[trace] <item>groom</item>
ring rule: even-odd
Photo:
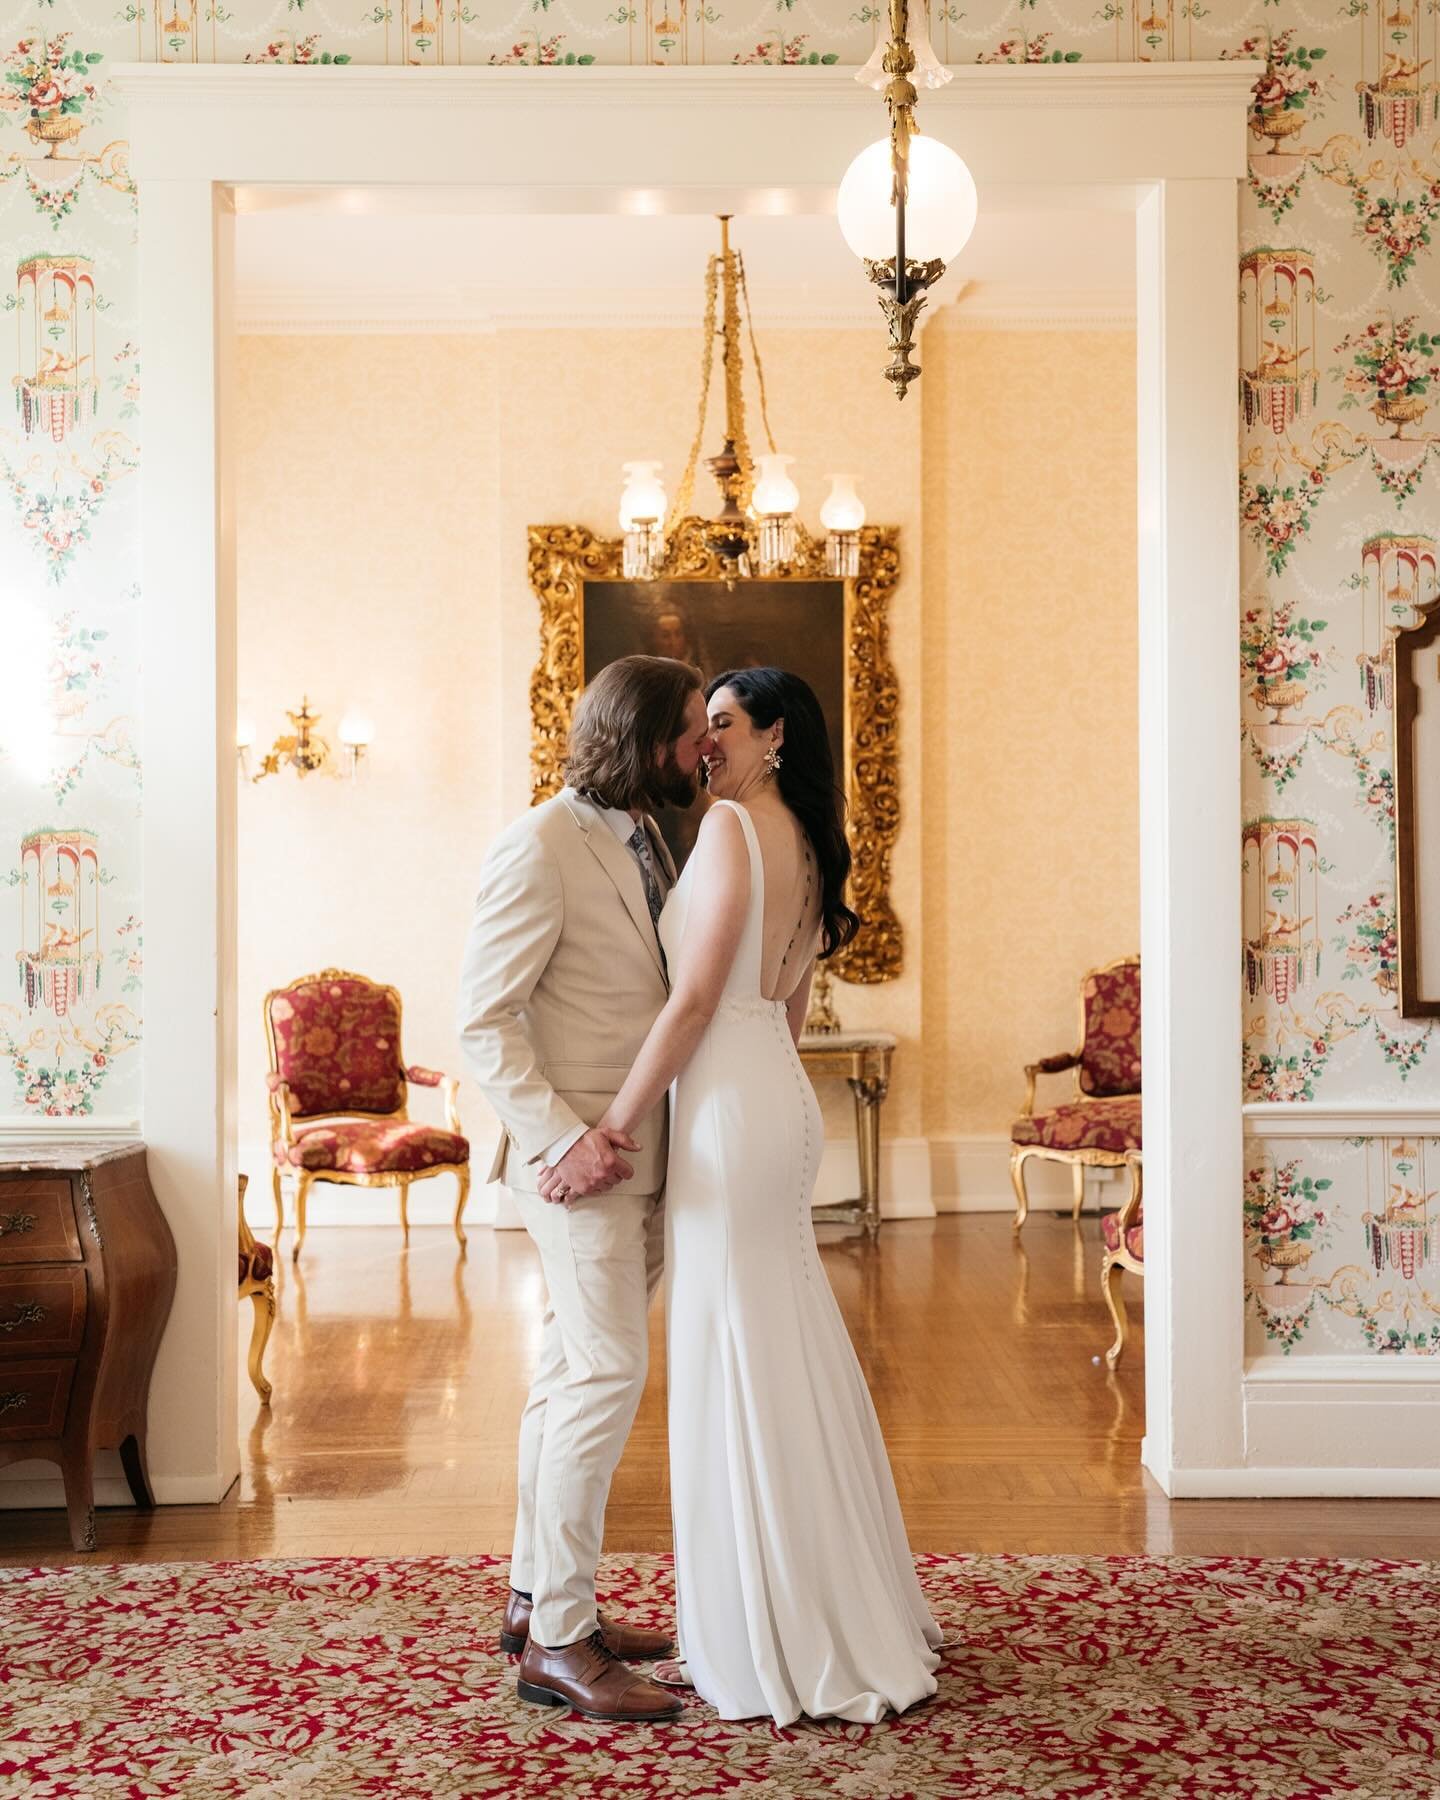
[[[632,655],[602,669],[578,701],[570,734],[564,791],[514,822],[494,843],[483,870],[462,972],[458,1023],[468,1066],[504,1126],[489,1179],[506,1181],[539,1252],[549,1294],[537,1369],[520,1426],[518,1511],[502,1649],[521,1653],[518,1691],[523,1698],[605,1720],[658,1720],[682,1710],[674,1695],[628,1670],[622,1660],[666,1657],[675,1646],[661,1633],[597,1616],[595,1580],[609,1486],[639,1403],[647,1372],[647,1302],[662,1275],[667,1124],[664,1101],[631,1139],[596,1128],[667,999],[668,983],[656,922],[676,872],[649,809],[693,802],[710,738],[700,675],[686,663]],[[554,1205],[538,1196],[537,1179],[548,1165],[561,1178]]]

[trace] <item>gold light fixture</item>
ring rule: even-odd
[[[974,231],[978,208],[974,181],[961,157],[933,138],[920,135],[915,116],[919,85],[936,88],[953,79],[931,49],[924,8],[907,0],[889,0],[889,40],[882,40],[855,79],[883,93],[890,121],[890,135],[859,153],[842,179],[837,208],[842,233],[879,292],[879,302],[890,332],[891,360],[885,373],[900,400],[921,371],[912,358],[915,325],[926,302],[926,290],[939,280]]]
[[[250,774],[250,754],[254,744],[254,726],[243,719],[237,726],[237,750],[242,774],[256,783],[289,767],[301,778],[319,772],[337,773],[329,742],[315,730],[321,715],[310,710],[307,695],[298,710],[286,712],[294,730],[277,736],[269,752],[262,755],[258,772]],[[342,719],[338,731],[345,771],[353,780],[357,776],[374,732],[369,720],[352,711]]]
[[[262,757],[259,771],[251,778],[256,783],[286,767],[293,768],[300,778],[328,767],[331,753],[328,742],[312,729],[321,716],[310,711],[307,697],[302,697],[300,710],[286,712],[295,731],[277,736],[270,751]]]
[[[721,343],[726,425],[721,451],[706,461],[720,489],[722,505],[715,517],[698,522],[704,542],[719,558],[727,578],[774,575],[802,559],[811,541],[797,517],[799,491],[787,470],[795,459],[777,451],[769,421],[763,370],[754,331],[742,256],[730,247],[729,215],[720,215],[721,249],[707,264],[700,395],[695,434],[674,502],[667,515],[667,497],[658,460],[624,462],[619,518],[623,536],[623,572],[628,580],[651,580],[672,573],[669,560],[677,526],[685,519],[693,498],[694,480],[704,437],[717,340]],[[753,457],[747,434],[741,304],[768,452]],[[850,476],[847,497],[841,501],[850,533],[857,534],[865,514]],[[826,544],[830,573],[856,572],[840,566],[854,559]]]

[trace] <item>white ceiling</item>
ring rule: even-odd
[[[237,227],[238,318],[242,329],[312,328],[367,322],[403,325],[699,321],[706,259],[720,244],[713,217],[669,213],[487,212],[467,207],[462,196],[378,190],[341,194],[272,189],[241,191]],[[1133,213],[1104,196],[1058,192],[1041,200],[984,195],[977,232],[932,298],[990,318],[1016,313],[1121,319],[1133,311]],[[830,213],[737,216],[731,238],[744,256],[755,317],[769,322],[874,323],[874,296]]]

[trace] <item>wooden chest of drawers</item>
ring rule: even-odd
[[[98,1448],[117,1448],[137,1505],[154,1505],[145,1458],[150,1376],[177,1282],[173,1237],[149,1185],[143,1146],[132,1140],[65,1148],[40,1139],[0,1150],[0,1464],[35,1458],[57,1461],[63,1474],[71,1539],[76,1549],[94,1549],[93,1465]]]

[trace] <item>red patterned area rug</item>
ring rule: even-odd
[[[30,1799],[345,1800],[361,1796],[465,1797],[607,1795],[745,1800],[931,1800],[935,1798],[1297,1800],[1336,1795],[1378,1800],[1440,1795],[1440,1565],[1382,1561],[925,1556],[921,1577],[949,1641],[935,1699],[874,1728],[819,1721],[781,1731],[768,1722],[721,1723],[694,1697],[672,1727],[602,1726],[518,1701],[511,1662],[494,1647],[506,1584],[502,1559],[357,1559],[83,1567],[0,1572],[0,1795]],[[667,1624],[673,1600],[668,1558],[608,1558],[601,1579],[609,1605],[641,1622]]]

